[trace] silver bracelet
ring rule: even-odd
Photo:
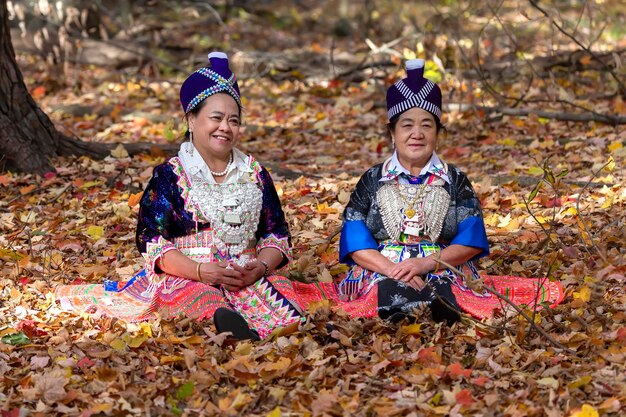
[[[265,268],[263,276],[265,279],[269,274],[269,267],[268,263],[262,260],[259,260],[259,262],[263,264]]]

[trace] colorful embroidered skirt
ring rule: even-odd
[[[105,280],[104,284],[71,285],[59,287],[56,291],[57,300],[64,310],[114,317],[129,322],[149,320],[157,317],[170,318],[182,316],[198,320],[211,319],[218,307],[232,308],[244,316],[251,328],[256,330],[262,339],[269,336],[275,329],[288,326],[302,320],[301,312],[317,301],[330,300],[334,308],[344,310],[350,317],[384,317],[395,311],[402,311],[433,302],[434,297],[431,292],[415,297],[405,296],[412,291],[383,276],[355,266],[340,284],[328,283],[303,284],[275,274],[237,292],[231,292],[198,282],[166,274],[159,276],[160,285],[155,287],[152,272],[145,268],[126,283]],[[428,274],[426,280],[437,293],[453,305],[479,318],[493,317],[494,311],[509,311],[510,307],[496,296],[487,292],[476,293],[465,285],[462,277],[447,269]],[[484,283],[520,306],[547,305],[555,306],[563,299],[561,284],[543,279],[531,279],[507,276],[482,276]],[[443,245],[422,242],[414,245],[383,244],[379,251],[397,263],[408,257],[427,256],[442,249]],[[186,239],[177,243],[179,250],[194,260],[204,262],[220,261],[205,247],[200,248]],[[472,263],[468,262],[458,268],[468,277],[478,278],[478,274]],[[396,290],[390,284],[398,284]]]
[[[340,284],[328,283],[306,284],[294,283],[298,303],[303,307],[322,300],[330,300],[334,307],[343,310],[353,317],[373,317],[377,315],[385,316],[389,310],[406,310],[434,301],[433,287],[438,296],[453,305],[480,319],[492,317],[497,310],[505,313],[512,311],[512,307],[495,295],[485,291],[481,293],[474,292],[465,284],[463,276],[459,276],[451,270],[443,269],[427,274],[425,279],[430,285],[430,289],[423,290],[423,296],[406,296],[407,290],[401,285],[397,285],[397,294],[390,294],[389,278],[362,268],[355,265]],[[467,277],[473,279],[482,278],[485,285],[505,296],[518,306],[532,308],[536,305],[539,310],[545,305],[554,306],[563,300],[563,291],[560,283],[542,279],[526,278],[510,276],[480,276],[472,262],[467,262],[457,268]],[[445,245],[424,242],[408,245],[385,242],[378,248],[381,253],[394,262],[399,262],[410,257],[425,257],[443,249]]]
[[[209,285],[166,274],[156,274],[147,267],[135,275],[132,279],[125,283],[106,280],[104,284],[72,285],[58,287],[55,294],[61,307],[65,310],[119,318],[128,322],[136,322],[153,319],[157,317],[170,318],[181,316],[199,320],[212,319],[216,310],[221,307],[233,309],[242,314],[252,329],[256,330],[261,338],[269,336],[274,329],[281,328],[302,320],[300,307],[294,301],[297,297],[291,283],[287,278],[277,275],[261,279],[255,283],[237,292],[232,292]],[[173,242],[177,249],[190,258],[199,262],[218,262],[227,260],[211,249],[212,243],[209,231],[203,231],[196,235],[177,238]],[[250,260],[254,258],[254,248],[243,252]]]
[[[288,300],[296,298],[291,282],[286,278],[276,275],[261,280],[237,292],[230,292],[203,283],[187,280],[182,287],[170,291],[161,287],[151,295],[146,295],[145,291],[150,284],[146,271],[142,270],[118,290],[111,283],[61,286],[56,291],[56,298],[64,310],[118,318],[128,322],[136,322],[153,319],[159,316],[164,318],[187,317],[198,320],[211,319],[218,308],[223,307],[233,309],[242,314],[252,329],[256,330],[262,339],[269,336],[273,330],[302,320],[297,308]],[[170,285],[175,280],[180,281],[179,277],[167,277]]]

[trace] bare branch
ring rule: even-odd
[[[486,291],[495,296],[500,300],[511,306],[514,310],[530,323],[530,325],[542,335],[551,343],[555,346],[565,351],[569,354],[575,354],[576,352],[563,345],[555,339],[549,334],[530,317],[518,306],[506,296],[485,285],[482,288]],[[463,273],[453,266],[446,262],[438,258],[438,262],[444,265],[456,274],[465,277]]]
[[[626,97],[626,86],[609,66],[602,61],[592,50],[584,45],[574,36],[568,32],[560,25],[538,4],[536,0],[529,0],[530,4],[536,9],[541,12],[544,16],[548,18],[552,24],[554,26],[563,34],[574,42],[582,49],[590,54],[592,58],[601,63],[605,70],[610,73],[613,78],[617,82],[620,93],[623,97]]]
[[[605,263],[607,263],[607,259],[595,243],[593,237],[591,233],[588,229],[586,225],[582,214],[579,206],[581,197],[584,192],[587,188],[588,184],[586,184],[580,192],[576,201],[576,209],[577,213],[581,218],[581,223],[591,242],[591,243],[595,250]],[[607,162],[599,169],[595,172],[588,182],[589,183],[607,166],[608,166],[609,162]]]
[[[474,105],[459,103],[451,103],[446,106],[448,111],[462,111],[478,110],[489,113],[500,113],[504,115],[517,116],[526,116],[534,114],[541,118],[565,121],[582,122],[598,122],[613,125],[617,125],[626,124],[626,117],[614,115],[602,115],[594,113],[578,113],[556,112],[547,111],[535,109],[521,108],[498,107]]]

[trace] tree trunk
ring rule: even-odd
[[[1,25],[0,42],[0,149],[1,155],[0,170],[8,169],[41,174],[53,170],[51,158],[60,155],[88,155],[96,157],[105,157],[112,145],[89,143],[67,137],[58,131],[45,113],[38,107],[25,86],[21,72],[16,62],[14,49],[11,42],[6,1],[0,0],[0,21]]]

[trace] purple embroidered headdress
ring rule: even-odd
[[[200,68],[193,73],[183,82],[180,92],[180,99],[183,110],[186,115],[208,97],[214,94],[222,92],[229,94],[237,103],[241,110],[241,106],[240,91],[234,74],[230,69],[227,55],[222,52],[213,52],[208,55],[210,63],[210,67]]]
[[[386,101],[387,101],[388,118],[390,122],[397,118],[400,114],[409,109],[415,107],[423,109],[434,115],[437,121],[440,122],[442,111],[442,95],[439,86],[430,80],[423,77],[424,71],[424,60],[420,59],[413,59],[406,62],[407,78],[398,81],[391,86],[387,91]]]

